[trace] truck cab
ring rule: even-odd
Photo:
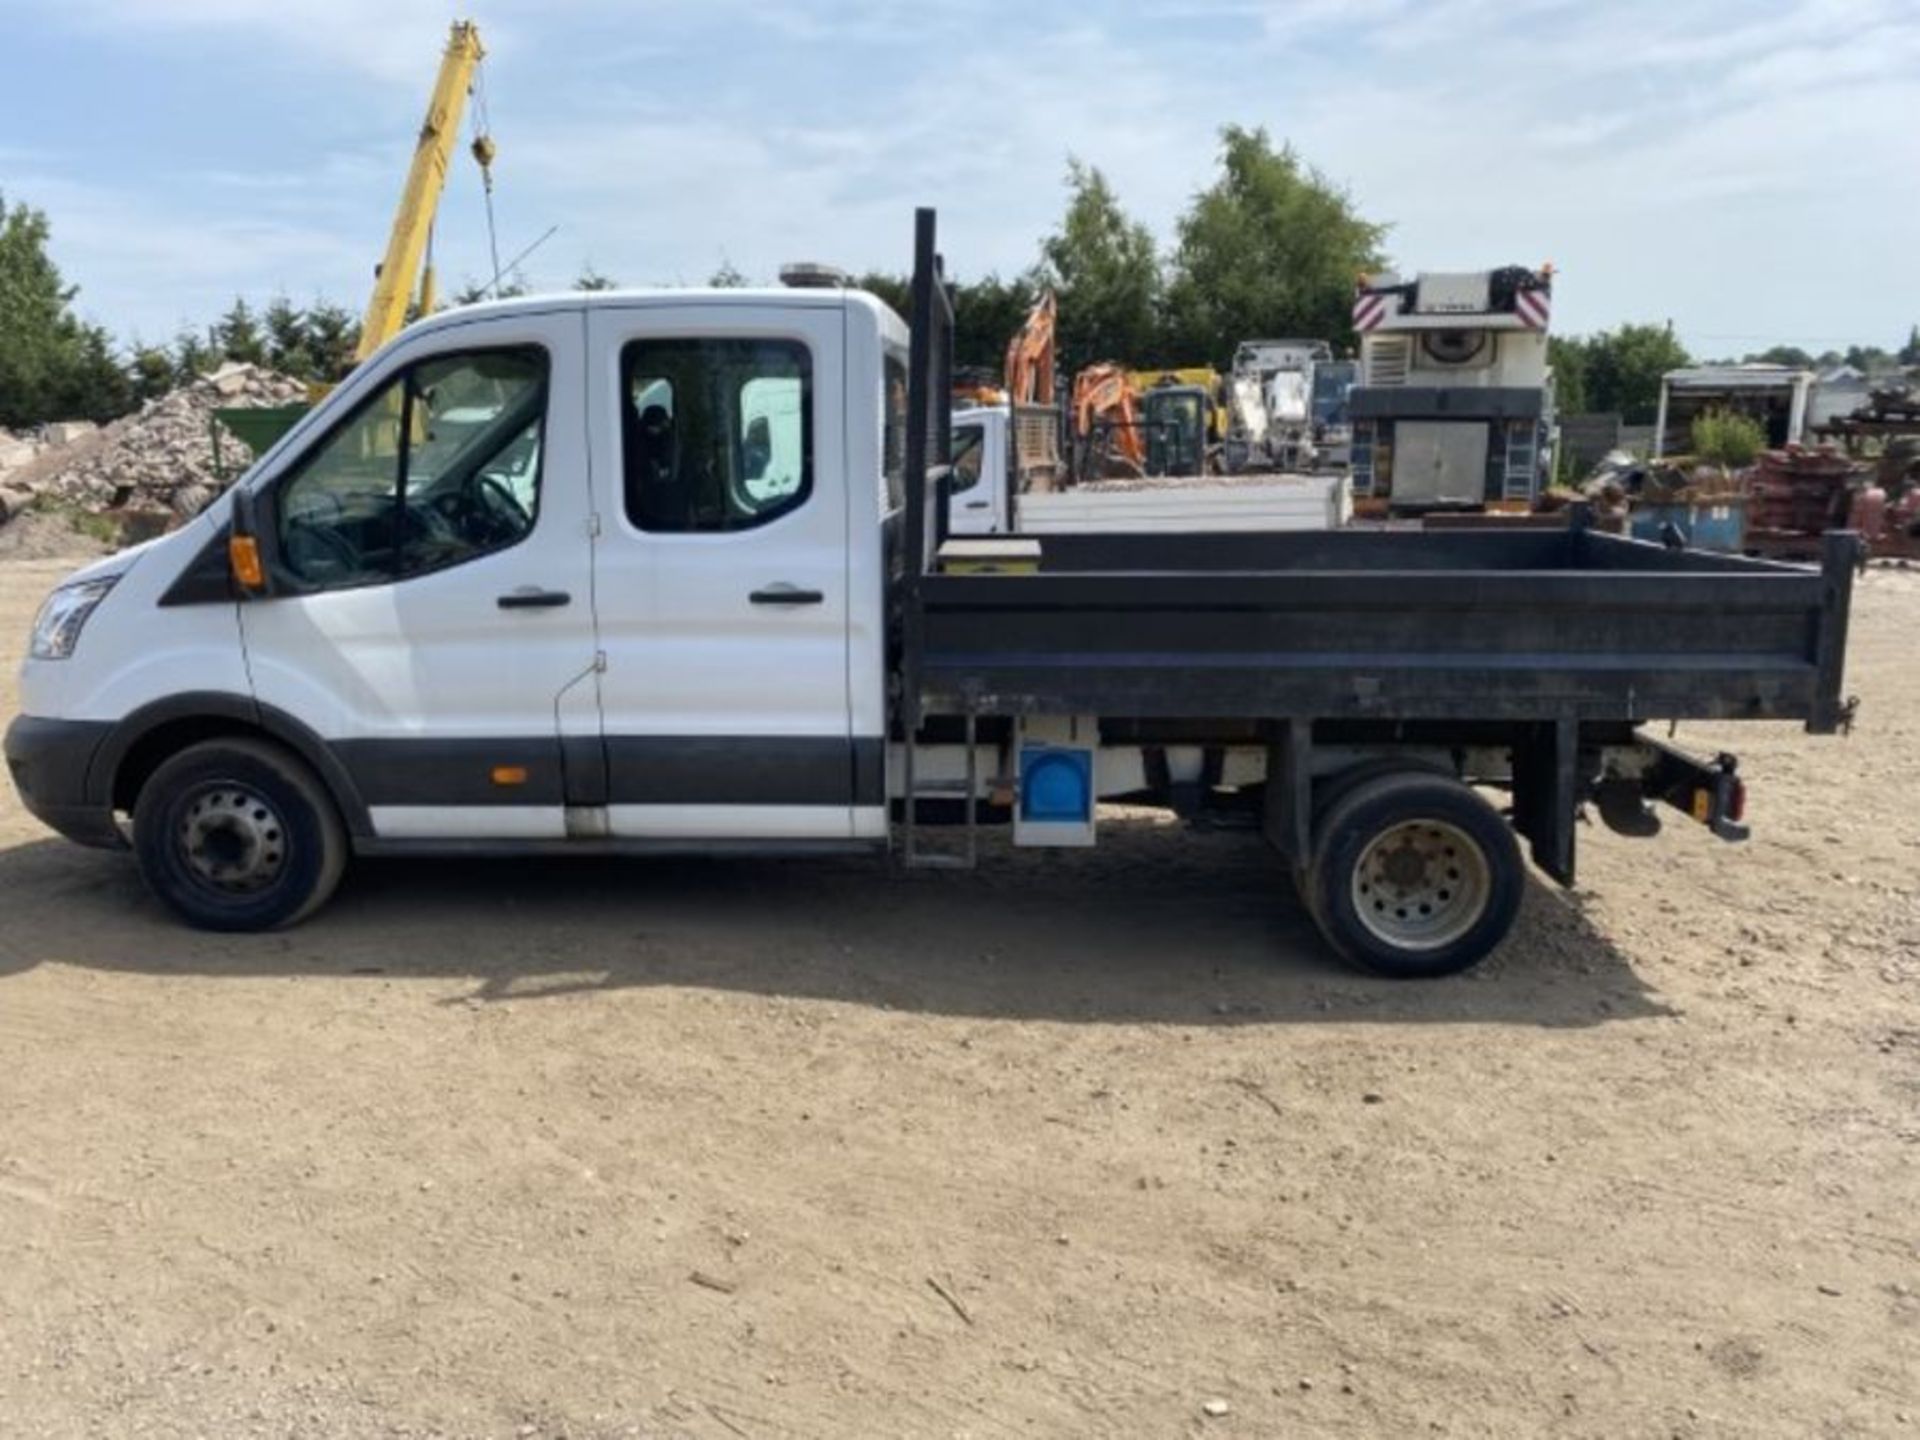
[[[22,709],[42,719],[28,800],[75,838],[116,843],[113,821],[186,743],[247,731],[288,748],[331,786],[348,836],[361,850],[567,842],[580,837],[851,842],[887,834],[879,765],[885,727],[882,555],[877,545],[848,546],[848,533],[877,535],[899,492],[907,335],[898,317],[862,292],[779,290],[534,299],[460,309],[415,325],[312,412],[200,519],[152,544],[98,563],[66,588],[71,642],[38,644],[22,675]],[[166,864],[236,921],[269,913],[293,805],[265,803],[277,782],[260,773],[204,793],[189,784],[171,826],[194,842]],[[243,524],[262,570],[252,594],[232,588],[228,548]]]
[[[1355,497],[1396,514],[1528,507],[1551,473],[1553,414],[1547,338],[1553,272],[1514,266],[1488,271],[1375,277],[1360,282],[1352,316],[1361,344],[1360,375],[1348,395]]]

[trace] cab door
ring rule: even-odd
[[[595,607],[605,666],[600,679],[611,831],[620,836],[712,840],[846,839],[852,835],[856,781],[849,698],[848,518],[841,391],[844,360],[843,318],[837,305],[744,298],[735,304],[596,306],[588,313],[590,404],[601,533],[595,548]]]
[[[1001,534],[1010,530],[1005,513],[1007,487],[1003,429],[994,423],[993,411],[955,416],[952,427],[952,479],[948,521],[950,534],[962,536]]]
[[[560,838],[566,836],[566,805],[598,803],[598,720],[591,593],[588,452],[580,420],[583,321],[578,308],[437,325],[353,384],[338,419],[259,487],[275,592],[239,606],[254,697],[317,732],[351,773],[380,839],[407,840]]]

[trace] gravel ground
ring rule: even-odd
[[[901,874],[876,863],[398,863],[362,867],[315,922],[274,937],[202,937],[169,923],[123,858],[57,842],[0,792],[0,1426],[33,1436],[752,1436],[1247,1435],[1881,1436],[1920,1426],[1920,666],[1920,573],[1874,571],[1859,591],[1849,679],[1864,705],[1851,739],[1812,739],[1785,725],[1684,728],[1683,741],[1739,748],[1752,786],[1753,841],[1731,848],[1682,823],[1649,842],[1583,829],[1582,886],[1570,895],[1536,884],[1510,943],[1472,977],[1410,986],[1360,979],[1327,960],[1284,881],[1251,838],[1124,818],[1092,853],[990,854],[977,874]],[[0,714],[32,609],[61,566],[22,558],[0,562]]]

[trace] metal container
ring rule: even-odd
[[[1634,539],[1661,541],[1666,524],[1671,523],[1693,548],[1739,554],[1743,547],[1746,531],[1747,503],[1744,497],[1729,497],[1707,502],[1636,502],[1630,513],[1629,532]]]

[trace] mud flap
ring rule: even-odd
[[[1566,717],[1528,726],[1529,735],[1516,746],[1513,759],[1514,827],[1528,842],[1531,856],[1540,869],[1564,886],[1572,886],[1575,878],[1575,826],[1579,803],[1578,773],[1579,727],[1576,719]]]
[[[1294,864],[1304,864],[1311,851],[1312,798],[1310,762],[1312,745],[1311,721],[1296,719],[1288,721],[1284,736],[1267,748],[1266,781],[1262,819],[1262,835],[1272,848]]]

